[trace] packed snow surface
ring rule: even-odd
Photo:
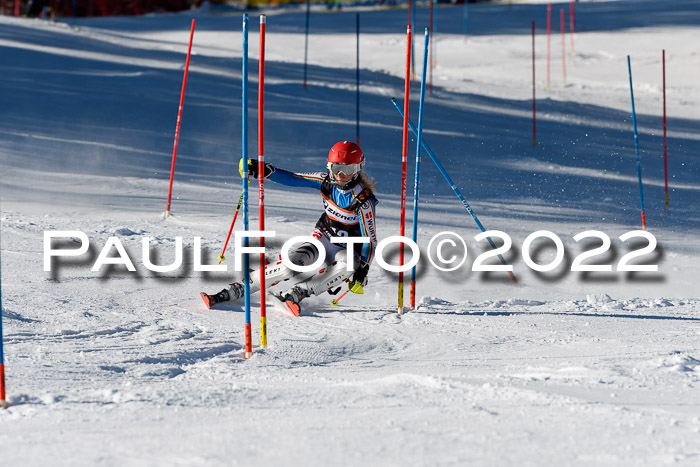
[[[700,165],[699,4],[696,0],[576,2],[575,35],[569,36],[569,3],[554,3],[548,90],[546,6],[542,1],[470,5],[468,37],[464,34],[463,7],[442,5],[435,10],[432,67],[425,96],[423,137],[485,228],[505,232],[513,243],[502,255],[519,281],[516,286],[505,272],[472,271],[478,256],[491,249],[473,219],[424,151],[421,162],[416,309],[397,314],[398,277],[373,263],[364,295],[347,294],[335,308],[326,294],[304,301],[301,318],[290,317],[268,297],[268,347],[259,347],[259,300],[252,297],[254,357],[244,359],[244,313],[241,303],[205,310],[198,292],[216,292],[242,275],[233,271],[234,243],[227,248],[227,272],[197,272],[195,263],[216,264],[242,189],[237,169],[241,151],[241,14],[212,14],[207,8],[169,15],[81,19],[57,23],[0,16],[0,169],[2,245],[2,306],[8,409],[0,412],[1,466],[91,465],[697,465],[700,461]],[[322,171],[331,144],[356,138],[356,11],[313,9],[310,19],[307,88],[303,88],[305,11],[272,11],[267,19],[265,79],[265,161],[296,171]],[[377,180],[379,240],[400,233],[402,121],[390,98],[403,102],[407,9],[360,10],[360,139],[369,171]],[[274,257],[288,237],[309,234],[322,208],[319,194],[267,183],[265,228],[278,234],[266,243]],[[656,271],[624,272],[624,257],[651,244],[642,234],[625,241],[619,237],[642,228],[627,56],[631,62],[646,217],[656,248],[628,261],[633,266],[659,265]],[[163,217],[191,18],[197,19],[181,125],[170,218]],[[257,157],[258,13],[250,14],[249,156]],[[45,232],[83,231],[91,245],[84,255],[44,262]],[[442,257],[461,256],[459,237],[468,245],[467,261],[453,272],[440,272],[428,259],[430,239],[453,231]],[[424,30],[429,24],[429,8],[419,7],[415,25],[416,78],[411,86],[410,119],[417,123]],[[114,264],[91,270],[115,236],[136,269]],[[407,236],[411,237],[416,148],[412,135],[408,153]],[[665,53],[669,210],[665,208],[662,49]],[[534,270],[557,259],[554,241],[541,236],[528,246],[528,235],[547,230],[562,240],[562,262],[551,271]],[[610,265],[607,271],[572,272],[578,256],[602,246],[609,237],[610,248],[580,262],[584,265]],[[535,24],[536,146],[532,146],[532,20]],[[152,262],[165,266],[176,260],[182,240],[183,265],[172,272],[154,273],[144,265],[144,250]],[[250,184],[251,229],[258,229],[257,184]],[[78,237],[54,240],[54,247],[77,249]],[[560,37],[560,8],[565,10],[567,35]],[[388,247],[386,261],[397,265],[397,250]],[[484,265],[502,264],[493,256]]]

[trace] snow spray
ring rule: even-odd
[[[305,41],[304,58],[303,81],[303,88],[306,89],[307,87],[307,73],[308,67],[307,63],[308,55],[308,40],[310,20],[310,0],[306,0],[305,33]]]
[[[535,74],[535,22],[533,19],[531,28],[532,30],[532,90],[533,94],[532,101],[532,106],[533,122],[532,126],[533,130],[533,136],[532,145],[536,147],[536,97]]]
[[[421,139],[421,144],[449,185],[462,204],[473,219],[478,227],[483,232],[487,232],[486,231],[474,212],[443,166],[437,158],[424,139]],[[392,102],[400,114],[405,118],[405,114],[398,105],[398,103],[395,98],[392,98]],[[416,128],[412,122],[408,121],[408,125],[416,137],[418,133]],[[518,283],[517,279],[511,271],[507,271],[514,284]],[[489,243],[493,249],[497,249],[496,245],[490,237],[486,237]],[[503,265],[508,265],[502,255],[498,254],[499,259]]]
[[[356,12],[356,144],[360,145],[360,64],[360,14]]]
[[[264,86],[265,64],[265,46],[266,14],[260,15],[260,46],[259,69],[258,110],[258,175],[259,211],[259,229],[261,232],[265,231],[264,218],[264,181],[265,177],[264,146]],[[266,262],[264,252],[260,254],[260,305],[261,335],[261,346],[265,349],[267,346],[266,309],[265,296],[265,266]],[[265,236],[259,237],[260,247],[264,248],[265,244]]]
[[[428,56],[429,38],[430,32],[428,27],[425,31],[424,48],[423,63],[420,92],[417,140],[415,175],[413,209],[412,232],[412,239],[415,244],[417,241],[418,208],[420,175],[421,153],[421,143],[423,124],[423,117],[425,93],[426,72],[428,63]],[[411,269],[410,298],[410,308],[416,309],[415,297],[416,283],[416,265]]]
[[[410,76],[412,41],[412,27],[409,23],[407,26],[407,42],[405,72],[404,103],[403,135],[402,138],[402,168],[401,193],[400,237],[403,237],[405,232],[405,220],[406,190],[407,166],[408,136],[409,96],[410,94]],[[399,272],[398,297],[398,313],[403,315],[404,291],[404,278],[403,271]],[[399,250],[399,265],[403,267],[404,261],[404,243],[400,243]]]
[[[243,14],[243,24],[242,77],[242,156],[243,166],[247,172],[248,168],[248,14]],[[250,358],[252,355],[252,337],[250,303],[250,280],[249,257],[246,253],[243,257],[243,269],[245,324],[245,358]],[[249,232],[248,187],[248,178],[247,173],[242,177],[242,194],[243,216],[244,231]],[[247,234],[243,239],[243,247],[246,248],[250,245]]]
[[[667,129],[666,106],[666,84],[665,61],[665,48],[662,52],[662,70],[663,82],[662,86],[663,92],[663,136],[664,158],[664,166],[665,188],[665,209],[669,208],[668,174],[667,155]]]
[[[645,215],[643,194],[642,179],[642,171],[639,150],[637,125],[632,81],[632,77],[630,55],[627,56],[628,65],[630,88],[632,107],[633,126],[634,132],[634,138],[636,157],[636,163],[639,185],[642,229],[646,230],[646,219]]]
[[[546,89],[549,90],[550,88],[550,76],[551,54],[551,10],[552,6],[550,2],[547,6],[547,70]]]
[[[173,179],[176,160],[180,128],[185,95],[188,72],[193,38],[196,20],[193,17],[191,24],[191,29],[183,79],[178,111],[174,141],[173,153],[172,157],[167,201],[166,205],[165,218],[169,217],[170,213]]]
[[[562,54],[562,61],[563,79],[563,83],[566,84],[566,62],[565,39],[565,13],[564,9],[560,9],[560,28],[561,32]]]

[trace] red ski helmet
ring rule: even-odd
[[[341,173],[345,175],[352,175],[355,180],[364,167],[364,156],[360,147],[355,143],[346,141],[342,141],[335,144],[329,151],[327,167],[333,181],[335,181],[335,176]]]
[[[364,159],[363,153],[360,147],[355,143],[347,141],[341,141],[332,146],[329,152],[328,158],[328,162],[347,164],[360,164]]]

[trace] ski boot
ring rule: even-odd
[[[295,316],[299,316],[301,311],[300,307],[300,303],[304,298],[309,297],[309,291],[297,285],[293,287],[286,292],[282,295],[278,296],[278,298],[284,305],[287,310]]]
[[[242,284],[238,283],[233,283],[228,288],[223,290],[218,293],[213,295],[209,295],[203,292],[200,293],[200,294],[206,306],[209,310],[215,304],[240,298],[244,293],[244,289]]]
[[[226,289],[225,289],[220,292],[214,295],[209,295],[203,292],[200,293],[200,294],[208,310],[214,305],[221,302],[230,300],[230,295]]]

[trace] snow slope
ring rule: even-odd
[[[424,136],[486,228],[505,231],[514,245],[505,255],[521,283],[513,285],[506,274],[471,272],[475,257],[489,247],[473,238],[480,231],[426,155],[422,159],[419,240],[418,309],[398,317],[396,276],[373,266],[365,296],[346,296],[336,308],[327,296],[309,298],[303,318],[293,319],[273,306],[268,312],[269,346],[242,360],[243,314],[240,304],[205,311],[197,293],[218,291],[238,273],[193,272],[195,236],[202,239],[204,263],[213,263],[221,249],[241,190],[236,167],[241,150],[240,15],[211,15],[205,9],[173,15],[77,20],[74,25],[0,17],[0,162],[3,316],[9,409],[0,413],[0,446],[4,465],[466,465],[696,465],[700,456],[700,295],[696,286],[700,253],[699,88],[695,77],[700,63],[693,41],[700,31],[700,6],[695,0],[576,2],[575,54],[567,56],[567,83],[562,82],[558,11],[569,4],[553,4],[551,88],[546,90],[545,4],[470,5],[470,36],[462,36],[462,7],[438,7],[433,94],[426,97]],[[267,18],[265,151],[268,162],[298,171],[322,169],[327,150],[335,141],[355,138],[355,12],[314,10],[311,19],[308,90],[302,88],[305,12],[274,12]],[[399,233],[401,120],[389,99],[402,97],[406,9],[361,11],[361,142],[377,184],[379,239]],[[659,265],[658,272],[570,272],[574,257],[600,243],[572,240],[577,233],[596,229],[609,235],[614,247],[597,262],[614,265],[633,248],[618,237],[639,227],[639,203],[626,55],[632,62],[647,219],[659,246],[642,261]],[[266,192],[266,227],[279,235],[267,243],[274,251],[289,237],[309,233],[322,207],[318,195],[268,184]],[[526,237],[537,230],[551,230],[564,241],[564,263],[552,272],[537,273],[525,264],[521,254]],[[163,221],[176,115],[191,17],[197,22],[178,152],[172,217]],[[43,271],[43,233],[52,230],[79,230],[89,235],[89,253]],[[467,240],[468,262],[455,272],[438,272],[425,258],[431,237],[449,229]],[[666,49],[670,210],[664,211],[661,50]],[[90,271],[102,248],[113,235],[121,240],[137,270],[113,267]],[[251,15],[250,155],[256,155],[257,16]],[[152,273],[142,263],[142,238],[150,236],[152,259],[164,265],[175,258],[176,237],[183,237],[185,265],[174,273]],[[531,21],[536,20],[537,147],[531,146]],[[416,57],[419,61],[428,8],[417,9]],[[553,248],[537,243],[531,250],[541,264],[552,260]],[[417,120],[419,82],[412,86],[411,119]],[[409,211],[415,159],[414,141],[409,154]]]

